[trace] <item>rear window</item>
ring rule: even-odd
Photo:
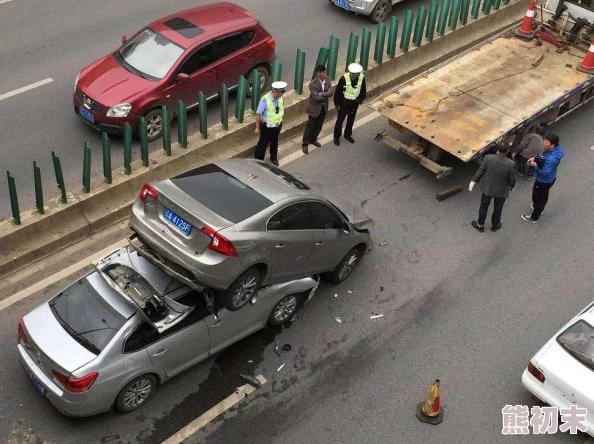
[[[571,354],[582,363],[591,368],[594,369],[594,328],[589,324],[582,320],[580,320],[572,325],[557,337],[557,341],[567,352]]]
[[[249,218],[272,205],[271,201],[244,183],[214,164],[208,164],[182,174],[171,179],[174,184],[184,192],[213,212],[233,223],[237,223]]]
[[[64,329],[75,340],[91,352],[98,355],[126,322],[126,318],[123,316],[102,298],[84,277],[67,288],[50,301],[49,305],[56,319]]]
[[[285,183],[297,189],[302,190],[310,190],[310,188],[304,183],[300,181],[296,178],[290,174],[271,164],[262,161],[258,161],[259,165],[275,175]]]

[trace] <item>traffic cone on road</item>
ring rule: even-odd
[[[577,70],[583,72],[590,74],[594,74],[594,40],[593,40],[582,62],[577,66]]]
[[[533,28],[535,13],[535,8],[536,0],[530,0],[527,12],[520,27],[516,28],[514,31],[515,36],[521,39],[528,41],[532,40],[535,36],[537,32]]]
[[[428,394],[423,402],[419,403],[417,407],[416,416],[420,421],[431,424],[436,425],[441,423],[443,418],[443,411],[440,407],[440,382],[437,378],[432,385]]]

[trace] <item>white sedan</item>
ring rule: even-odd
[[[585,424],[588,428],[587,433],[594,436],[594,302],[563,327],[534,355],[522,376],[522,382],[525,388],[543,402],[558,408],[567,408],[571,405],[587,409],[587,415]]]

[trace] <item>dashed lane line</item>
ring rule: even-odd
[[[40,87],[49,83],[53,82],[53,78],[47,78],[42,80],[23,87],[17,89],[7,93],[0,94],[0,101],[10,98],[17,95],[31,90]],[[0,0],[0,3],[7,2],[4,0]]]

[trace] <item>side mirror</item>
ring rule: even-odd
[[[347,223],[343,223],[341,227],[342,230],[345,235],[349,235],[350,233],[350,228],[348,224]]]
[[[188,83],[190,79],[189,75],[184,73],[178,73],[175,78],[176,81],[182,83]]]
[[[127,38],[124,34],[121,39],[122,44],[125,44],[127,42]]]

